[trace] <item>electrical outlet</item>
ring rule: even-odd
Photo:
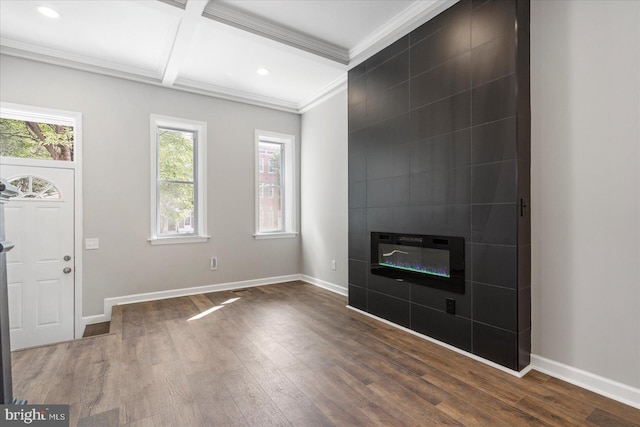
[[[331,263],[331,268],[332,270],[336,270],[336,260],[332,260]]]
[[[99,238],[86,238],[85,241],[85,250],[94,250],[99,249]]]
[[[455,314],[455,299],[450,298],[446,298],[446,312],[450,314]]]
[[[218,257],[211,257],[210,268],[212,270],[217,270],[218,263],[217,258]]]

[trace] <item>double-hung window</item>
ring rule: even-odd
[[[294,161],[295,157],[295,137],[291,135],[280,134],[271,132],[256,130],[255,136],[256,156],[256,216],[256,230],[255,235],[256,239],[269,238],[296,237],[295,228],[296,224],[295,179]]]
[[[206,123],[195,121],[155,115],[151,115],[151,234],[150,243],[155,244],[203,242],[208,239],[206,232],[206,202],[205,198],[206,174]]]

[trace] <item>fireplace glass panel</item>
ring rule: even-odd
[[[378,257],[379,265],[419,273],[432,275],[441,277],[450,278],[450,267],[449,263],[450,255],[448,250],[401,245],[383,244],[378,244]]]
[[[464,238],[459,236],[443,236],[378,232],[371,232],[371,261],[370,268],[371,274],[383,276],[400,281],[407,281],[411,283],[434,287],[461,294],[465,294],[465,271]]]

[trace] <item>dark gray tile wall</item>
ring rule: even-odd
[[[462,0],[455,5],[351,70],[349,76],[349,303],[355,307],[478,355],[515,370],[520,370],[530,363],[530,222],[528,206],[530,197],[529,2],[518,0]],[[370,235],[372,231],[461,236],[465,238],[466,292],[459,294],[370,274]],[[456,299],[455,315],[446,313],[446,298]]]

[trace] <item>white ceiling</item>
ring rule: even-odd
[[[453,4],[455,0],[153,0],[0,0],[0,53],[61,65],[294,112],[302,112],[345,86],[347,70]],[[37,11],[37,6],[49,6],[61,14],[58,19],[47,18]],[[257,68],[266,68],[271,71],[267,77],[256,74]]]

